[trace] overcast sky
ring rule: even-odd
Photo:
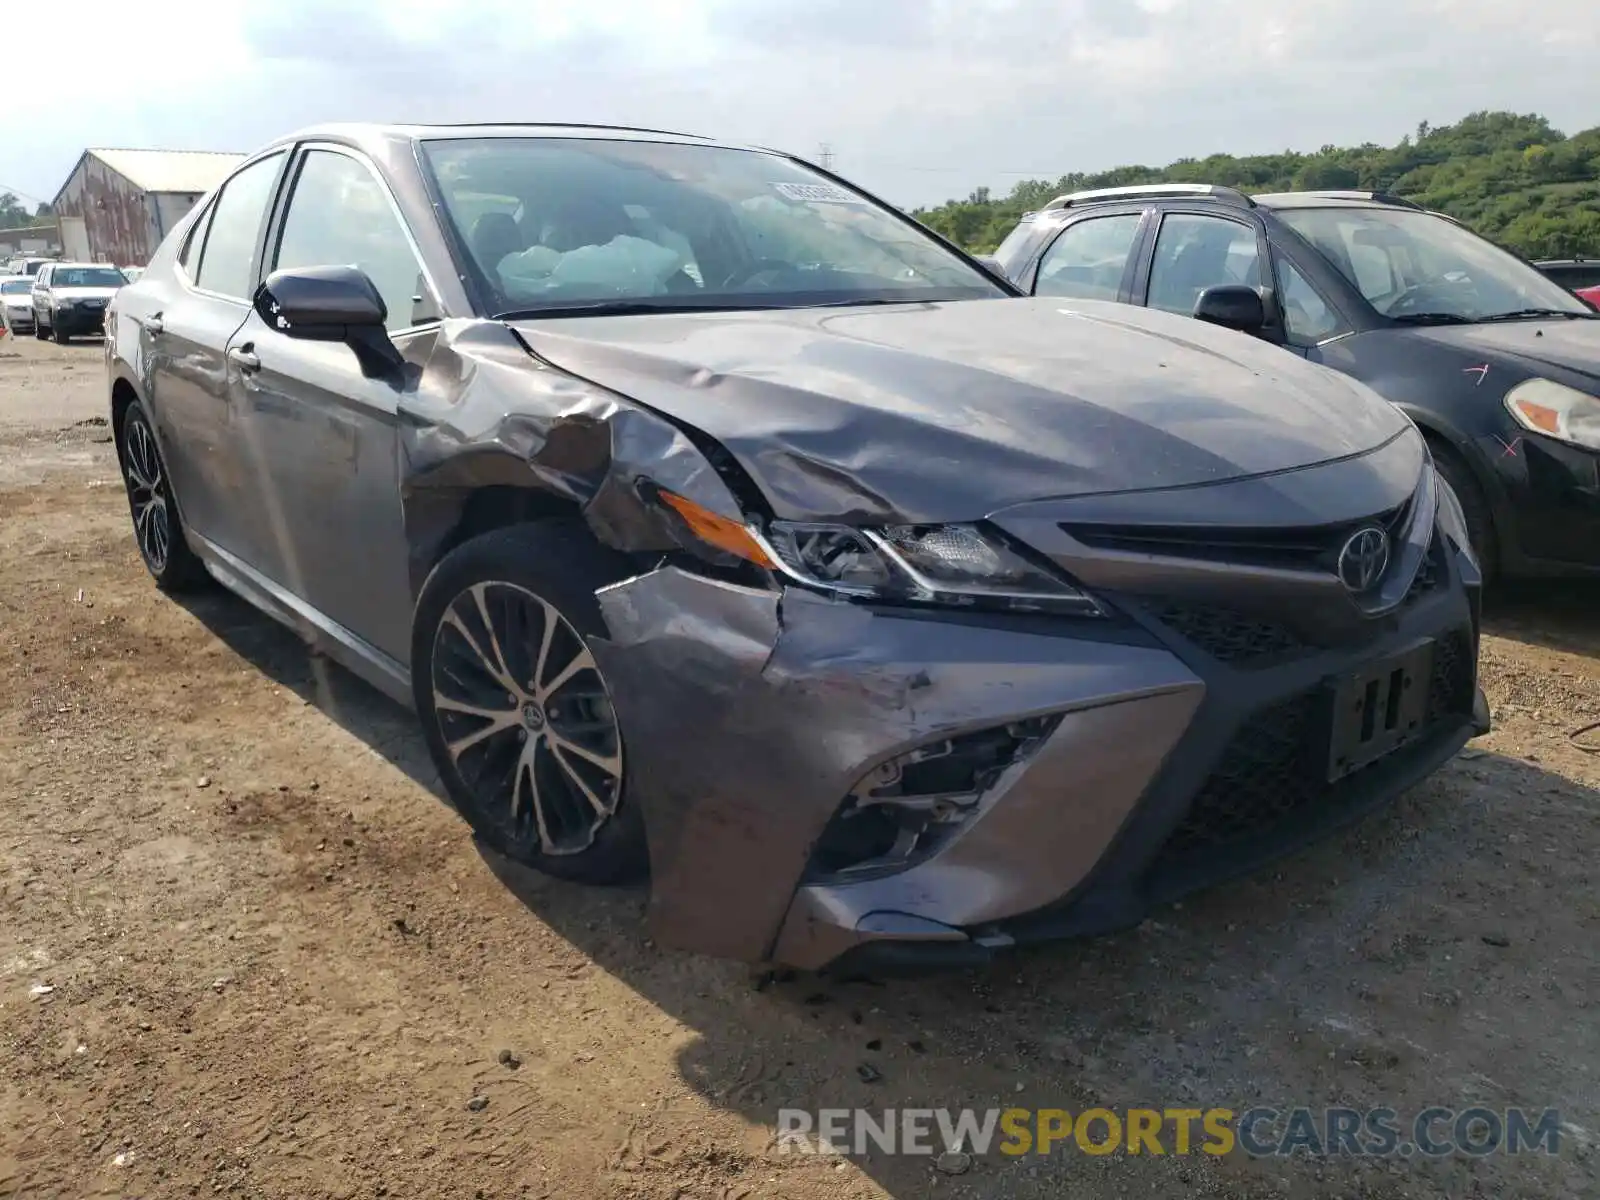
[[[1003,192],[1018,180],[1219,151],[1247,153],[1397,139],[1424,119],[1439,125],[1485,107],[1542,113],[1568,132],[1600,123],[1600,0],[820,0],[138,0],[74,0],[62,25],[13,72],[0,133],[0,186],[49,200],[86,146],[248,150],[284,132],[322,120],[542,120],[641,124],[769,145],[812,157],[828,142],[839,171],[902,206],[934,202],[986,185]]]

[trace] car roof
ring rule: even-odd
[[[107,268],[115,270],[119,269],[114,264],[106,262],[74,261],[60,261],[50,260],[46,265],[58,266],[69,268],[89,268],[102,269]]]
[[[396,141],[420,141],[446,139],[531,138],[664,142],[693,145],[705,145],[770,153],[777,153],[767,148],[719,141],[702,135],[637,127],[555,122],[502,122],[496,123],[428,124],[332,123],[303,128],[279,138],[263,151],[308,140],[325,140],[343,143],[371,151]]]
[[[1301,191],[1247,195],[1232,186],[1186,183],[1151,183],[1081,191],[1058,196],[1040,209],[1023,214],[1022,221],[1045,223],[1064,220],[1086,208],[1117,204],[1130,205],[1164,201],[1189,203],[1208,202],[1235,208],[1291,209],[1296,208],[1354,208],[1425,211],[1421,205],[1405,198],[1380,192],[1345,190]]]

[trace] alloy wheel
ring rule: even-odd
[[[585,641],[555,607],[523,586],[488,580],[467,588],[450,603],[435,632],[431,665],[432,701],[441,736],[454,768],[487,815],[518,838],[534,837],[541,853],[555,856],[582,853],[616,812],[622,791],[623,770],[621,736],[604,679]]]
[[[172,535],[166,482],[159,453],[149,426],[140,416],[128,421],[124,450],[124,471],[138,546],[152,572],[158,576],[166,569],[171,548]]]

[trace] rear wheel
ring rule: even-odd
[[[629,561],[599,545],[580,520],[553,520],[490,532],[466,543],[444,558],[425,584],[414,621],[412,663],[415,699],[431,755],[457,808],[486,843],[505,855],[559,878],[598,884],[626,882],[647,870],[647,853],[642,819],[627,797],[623,737],[606,679],[588,644],[607,633],[594,591],[629,574]]]
[[[1451,446],[1430,437],[1429,442],[1436,469],[1455,494],[1460,504],[1471,543],[1485,583],[1492,581],[1498,572],[1498,550],[1492,513],[1482,488],[1463,458]]]
[[[118,434],[118,444],[136,540],[143,561],[159,588],[173,592],[192,589],[209,578],[204,568],[185,540],[181,521],[173,503],[170,484],[149,419],[141,405],[136,400],[126,408]]]

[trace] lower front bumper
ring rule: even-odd
[[[65,336],[82,336],[104,334],[104,311],[88,314],[77,314],[67,315],[59,312],[54,315],[51,328],[58,331]]]
[[[1534,576],[1600,576],[1600,452],[1556,441],[1508,425],[1504,438],[1483,438],[1478,448],[1492,463],[1506,501],[1495,517],[1502,529],[1503,566],[1507,574]]]
[[[979,965],[1014,947],[1069,938],[1099,936],[1137,925],[1156,909],[1211,886],[1241,877],[1310,845],[1383,807],[1452,759],[1472,737],[1489,730],[1490,719],[1486,696],[1477,690],[1472,720],[1439,729],[1432,738],[1382,761],[1339,794],[1335,802],[1322,805],[1229,846],[1224,852],[1183,862],[1163,863],[1160,858],[1146,874],[1109,859],[1087,884],[1059,902],[981,930],[965,931],[961,938],[914,941],[856,937],[851,948],[827,965],[838,972],[916,970]],[[1140,857],[1141,839],[1136,831],[1127,839],[1134,858]],[[1160,796],[1149,798],[1152,810],[1160,806]]]
[[[629,796],[644,815],[652,862],[651,922],[661,941],[719,956],[812,969],[848,961],[969,961],[1018,942],[1106,930],[1136,922],[1150,907],[1278,856],[1395,796],[1447,760],[1488,718],[1475,684],[1475,620],[1466,590],[1456,583],[1407,608],[1359,651],[1330,651],[1251,672],[1225,667],[1175,647],[1141,624],[910,613],[737,587],[667,568],[600,592],[611,638],[593,647],[610,681],[629,756]],[[860,784],[922,746],[1042,719],[1048,732],[991,776],[963,824],[929,855],[898,869],[841,870],[821,853],[832,821]],[[1318,784],[1314,764],[1289,755],[1305,779],[1262,757],[1282,750],[1291,707],[1321,693],[1326,679],[1434,636],[1465,648],[1448,706],[1431,714],[1425,735],[1335,785]]]

